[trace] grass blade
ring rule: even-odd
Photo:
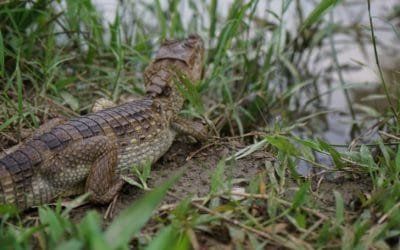
[[[158,20],[159,28],[160,26],[161,39],[165,39],[167,34],[167,30],[166,19],[163,12],[160,1],[158,0],[156,0],[155,3],[156,12]]]
[[[336,221],[338,225],[341,225],[344,221],[344,212],[345,210],[344,205],[344,201],[342,196],[339,192],[335,191],[334,192],[335,201],[336,209]]]
[[[165,196],[169,188],[178,180],[182,173],[182,172],[174,176],[167,181],[162,185],[156,188],[152,191],[123,211],[113,222],[108,228],[105,233],[106,240],[112,249],[116,249],[128,244],[131,239],[142,227],[150,218],[154,210]]]
[[[3,39],[2,33],[0,30],[0,77],[3,77],[5,74],[4,61],[5,63],[5,53]]]
[[[90,211],[79,224],[79,229],[84,238],[87,239],[90,249],[105,250],[109,249],[107,243],[104,238],[101,230],[99,214],[93,211]]]
[[[150,243],[146,248],[146,250],[170,249],[177,249],[178,245],[180,242],[179,231],[171,225],[167,225],[169,226],[164,227],[158,234]],[[188,245],[187,247],[183,249],[187,249]]]
[[[305,20],[300,30],[301,31],[302,31],[307,28],[308,28],[314,24],[326,13],[328,9],[340,2],[342,1],[340,0],[323,0],[318,4],[308,16]]]
[[[217,12],[218,0],[212,0],[209,9],[210,25],[209,32],[209,36],[210,42],[215,36],[216,27],[217,19]]]

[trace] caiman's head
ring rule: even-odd
[[[201,78],[203,62],[204,49],[204,45],[203,41],[199,35],[195,34],[191,34],[188,38],[181,40],[167,40],[163,42],[159,50],[156,55],[155,61],[166,59],[182,61],[189,69],[188,76],[190,80],[195,81],[199,80]]]
[[[184,74],[187,79],[194,83],[201,79],[202,73],[204,49],[204,44],[202,39],[197,34],[193,34],[182,40],[167,40],[162,43],[160,48],[157,53],[155,59],[147,68],[145,72],[145,80],[147,93],[153,96],[168,96],[171,89],[174,89],[173,82],[175,76]]]

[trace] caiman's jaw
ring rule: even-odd
[[[167,40],[163,42],[156,56],[156,61],[167,59],[178,60],[184,63],[189,69],[187,76],[193,83],[201,79],[202,73],[202,69],[204,53],[204,45],[203,41],[199,35],[195,34],[191,34],[186,38],[182,40]]]

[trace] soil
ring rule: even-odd
[[[230,156],[248,145],[242,141],[229,139],[222,139],[210,144],[204,145],[175,142],[170,149],[152,168],[151,177],[148,183],[150,187],[158,186],[180,170],[185,169],[184,174],[171,190],[170,195],[165,198],[161,207],[165,207],[170,204],[176,205],[179,201],[177,197],[182,198],[189,196],[194,197],[205,197],[210,191],[211,176],[220,160]],[[311,178],[312,182],[311,189],[317,205],[323,213],[334,215],[335,201],[334,190],[342,195],[345,207],[348,212],[354,211],[355,216],[362,195],[368,195],[370,184],[367,178],[358,178],[341,173],[327,179],[322,175],[316,175]],[[234,185],[246,187],[249,181],[259,173],[265,173],[275,159],[267,150],[261,149],[231,164],[226,164],[225,176],[232,178]],[[233,240],[227,226],[223,224],[211,227],[212,234],[204,232],[196,232],[198,240],[203,249],[234,249],[234,243],[237,239]],[[113,215],[104,222],[108,224],[112,218],[142,195],[145,192],[127,184],[123,188],[115,205]],[[88,204],[72,211],[72,215],[76,220],[84,216],[88,209],[97,209],[101,214],[106,214],[107,206],[98,207]],[[298,187],[295,181],[289,179],[284,194],[288,200],[293,196]],[[156,232],[159,225],[150,222],[143,231],[151,235]],[[246,239],[241,242],[246,244]]]
[[[156,187],[184,168],[184,174],[172,188],[162,204],[174,204],[178,202],[177,197],[183,198],[188,196],[197,197],[203,197],[209,193],[210,189],[211,176],[219,161],[230,156],[247,145],[239,140],[220,140],[207,145],[191,144],[179,141],[175,142],[164,156],[152,166],[151,176],[148,182],[149,187]],[[259,172],[265,169],[266,162],[275,160],[271,154],[264,150],[260,150],[247,157],[243,158],[232,163],[227,164],[226,168],[232,169],[229,171],[225,171],[225,176],[231,178],[233,182],[241,186],[245,186],[248,181]],[[126,183],[120,193],[112,213],[115,215],[128,206],[145,192]],[[108,206],[95,206],[88,204],[73,210],[72,216],[77,219],[84,216],[86,211],[94,208],[101,213],[105,213]]]

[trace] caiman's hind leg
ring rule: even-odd
[[[81,175],[82,168],[88,168],[89,172],[85,182],[85,190],[91,194],[90,198],[91,202],[104,204],[110,202],[114,196],[118,193],[124,182],[119,177],[116,172],[117,162],[117,145],[105,136],[100,135],[75,142],[63,151],[63,155],[57,157],[60,161],[65,170],[61,169],[56,170],[50,166],[49,167],[48,171],[58,171],[53,173],[62,172],[71,174],[77,176]]]
[[[201,141],[205,141],[207,138],[207,130],[206,126],[205,126],[199,122],[189,120],[178,116],[177,118],[176,116],[172,122],[172,126],[178,133],[179,134],[191,136],[195,138],[196,140]]]
[[[118,192],[121,188],[124,183],[123,179],[120,179],[116,172],[117,165],[118,161],[117,156],[117,146],[115,143],[111,143],[107,137],[103,136],[99,136],[98,139],[94,140],[90,142],[90,147],[96,149],[97,153],[97,157],[92,164],[86,183],[86,190],[91,193],[91,200],[94,202],[103,204],[108,203],[116,196]]]

